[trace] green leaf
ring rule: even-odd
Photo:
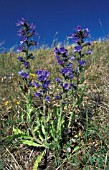
[[[76,103],[76,106],[74,107],[77,107],[82,103],[83,99],[83,95],[84,97],[83,93]]]
[[[21,140],[22,143],[29,146],[39,147],[43,147],[44,145],[39,144],[30,140]]]
[[[16,128],[13,128],[13,133],[16,134],[24,134],[24,131],[23,133],[20,129]]]
[[[34,170],[38,170],[38,165],[40,161],[41,163],[41,159],[42,159],[45,152],[45,149],[37,158],[34,164],[33,169]]]
[[[51,126],[50,131],[51,135],[55,141],[57,141],[56,134],[56,129],[53,121],[51,124]]]
[[[45,137],[46,135],[46,133],[44,125],[42,123],[41,128],[42,128],[42,132],[44,135]]]
[[[72,152],[74,153],[75,152],[81,148],[78,146],[76,146]]]
[[[10,142],[15,139],[18,138],[22,137],[22,134],[14,134],[8,137],[6,137],[6,142]]]

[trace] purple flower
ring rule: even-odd
[[[71,74],[73,70],[72,69],[67,67],[68,68],[65,67],[61,69],[61,73],[67,75]]]
[[[23,26],[26,22],[26,21],[23,17],[20,22],[19,20],[16,25],[19,26]]]
[[[58,60],[58,64],[60,65],[64,64],[64,61],[60,60]]]
[[[88,54],[92,54],[92,50],[88,50],[87,53]]]
[[[73,64],[71,63],[69,63],[68,66],[68,68],[72,68]]]
[[[78,32],[82,31],[82,30],[81,26],[78,25],[76,29],[77,31]]]
[[[21,40],[20,43],[21,45],[25,43],[27,40],[27,36],[25,34],[22,38],[22,42]]]
[[[23,36],[25,33],[26,32],[22,29],[19,29],[18,32],[18,36]]]
[[[60,95],[56,95],[55,97],[56,99],[60,99],[62,97]]]
[[[50,100],[50,97],[48,96],[46,96],[45,100],[48,101]]]
[[[41,96],[41,93],[37,92],[36,91],[35,95],[37,98]]]
[[[78,52],[79,53],[82,49],[83,48],[79,45],[80,46],[75,46],[74,49],[74,53]]]
[[[78,43],[80,46],[80,44],[84,43],[83,39],[88,37],[89,35],[89,29],[88,28],[84,29],[80,28],[82,27],[78,25],[76,29],[76,32],[72,34],[69,38],[72,38],[74,42]]]
[[[66,52],[65,48],[63,47],[60,48],[60,53],[62,54]]]
[[[78,60],[79,65],[82,67],[85,65],[86,61],[84,60]]]
[[[60,56],[58,55],[56,55],[56,59],[59,60],[60,58]]]
[[[23,61],[23,57],[19,56],[18,57],[17,59],[20,61]]]
[[[59,49],[56,47],[54,50],[55,54],[58,54],[59,56],[60,52]]]
[[[61,78],[56,78],[55,81],[59,83],[61,82],[60,79]]]
[[[74,74],[72,74],[68,77],[71,79],[73,79],[74,78]]]
[[[88,28],[87,28],[83,30],[84,34],[83,32],[84,38],[87,38],[89,36],[89,32],[90,32]]]
[[[36,73],[38,76],[38,80],[42,82],[48,79],[46,78],[51,74],[47,71],[43,70],[37,70]]]
[[[30,29],[32,29],[33,31],[37,28],[36,27],[32,22],[30,25]]]
[[[72,33],[70,37],[68,38],[78,38],[77,34],[76,33]]]
[[[92,43],[88,41],[86,44],[90,46],[91,44]]]
[[[21,46],[19,46],[17,50],[18,52],[22,52],[23,51],[23,47]]]
[[[40,85],[36,82],[33,83],[35,87],[40,87]]]
[[[79,38],[78,37],[74,37],[73,41],[77,43],[79,40]]]
[[[38,76],[42,75],[43,71],[41,70],[37,70],[36,73]]]
[[[63,85],[64,89],[68,89],[69,88],[69,84],[67,83],[66,83]]]
[[[28,87],[30,87],[34,84],[33,83],[31,80],[28,85]]]
[[[26,72],[22,70],[17,73],[24,79],[27,79],[29,76],[30,75]]]
[[[61,54],[65,56],[63,57],[67,56],[66,57],[69,55],[68,50],[63,47],[62,47],[59,49],[56,47],[54,51],[56,53],[54,54],[60,55]]]
[[[29,62],[24,62],[24,65],[27,70],[29,67]]]
[[[40,92],[42,91],[43,93],[47,92],[49,84],[50,84],[50,80],[47,79],[50,74],[47,70],[37,70],[36,73],[38,76],[38,81],[39,81],[41,85],[41,89],[42,88]]]
[[[75,60],[75,57],[73,55],[70,59],[71,61]]]

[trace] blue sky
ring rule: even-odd
[[[8,49],[14,45],[18,45],[20,40],[18,36],[17,37],[17,32],[18,28],[16,26],[16,21],[23,17],[29,21],[29,22],[33,22],[36,26],[38,34],[40,35],[40,39],[39,43],[43,43],[51,45],[52,42],[56,32],[58,32],[58,38],[59,42],[64,41],[66,37],[72,33],[77,25],[81,25],[84,28],[88,27],[93,38],[96,39],[100,37],[106,36],[109,32],[109,0],[54,0],[4,0],[0,0],[0,42],[5,41],[4,48]],[[100,24],[101,21],[102,27]]]

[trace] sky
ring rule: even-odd
[[[0,47],[2,46],[8,49],[15,45],[19,45],[20,37],[19,38],[17,34],[18,28],[15,23],[23,17],[29,21],[29,23],[33,22],[36,26],[36,30],[40,37],[39,42],[39,44],[45,44],[49,46],[52,44],[55,34],[58,33],[57,35],[58,39],[58,42],[65,42],[67,36],[71,35],[78,24],[82,26],[82,28],[89,28],[92,39],[96,40],[100,37],[104,37],[108,35],[109,33],[109,0],[0,0]]]

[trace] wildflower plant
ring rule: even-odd
[[[56,165],[57,166],[61,164],[60,157],[66,149],[67,156],[74,148],[71,147],[72,143],[72,130],[74,126],[75,120],[75,108],[78,108],[82,102],[85,91],[80,85],[84,83],[85,78],[84,77],[84,68],[86,63],[85,58],[84,60],[85,55],[90,55],[92,52],[90,48],[91,43],[83,40],[89,37],[89,29],[82,29],[79,25],[76,29],[76,32],[70,36],[76,44],[73,50],[71,55],[65,47],[55,48],[54,52],[56,56],[57,63],[59,67],[60,71],[60,77],[56,77],[54,85],[55,87],[55,92],[49,88],[51,84],[49,77],[50,76],[50,72],[46,70],[40,69],[35,72],[35,74],[31,73],[31,66],[29,60],[34,58],[33,54],[29,49],[37,44],[33,39],[33,37],[36,33],[34,24],[29,24],[23,17],[17,24],[20,28],[18,34],[21,38],[20,45],[17,52],[22,52],[26,55],[24,57],[20,56],[18,58],[19,62],[23,65],[24,69],[19,71],[18,75],[20,75],[22,79],[23,89],[24,91],[24,84],[27,89],[27,102],[25,112],[21,116],[22,123],[26,122],[26,128],[24,133],[19,127],[13,129],[13,134],[11,137],[12,140],[14,135],[17,136],[21,143],[31,146],[36,147],[40,147],[44,150],[45,154],[44,156],[45,160],[45,164],[47,164],[47,158],[50,152],[52,152],[54,156]],[[33,92],[29,90],[32,86],[35,90],[34,94],[30,94]],[[37,80],[30,78],[32,77],[37,77]],[[87,51],[83,50],[86,46]]]
[[[33,40],[33,38],[36,34],[35,28],[36,29],[35,25],[33,23],[29,24],[28,21],[23,18],[19,21],[18,21],[16,25],[21,28],[18,31],[18,36],[22,37],[21,38],[20,44],[17,50],[20,54],[22,53],[24,53],[24,57],[20,56],[18,56],[18,60],[22,63],[23,67],[23,70],[19,71],[18,73],[26,83],[23,85],[26,86],[26,90],[28,91],[28,87],[31,83],[31,80],[29,79],[30,75],[28,74],[31,74],[31,68],[29,60],[31,59],[32,61],[34,58],[34,56],[32,52],[31,51],[32,47],[36,46],[37,45],[36,41]],[[23,86],[23,90],[25,91],[25,89]]]

